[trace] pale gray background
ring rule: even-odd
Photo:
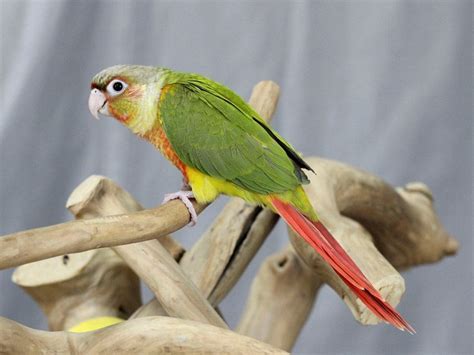
[[[1,6],[1,117],[0,234],[66,221],[70,218],[63,206],[71,190],[91,173],[109,176],[131,192],[146,206],[156,206],[165,192],[174,191],[182,184],[178,173],[150,146],[135,137],[111,119],[93,120],[87,109],[90,79],[97,71],[112,64],[127,63],[168,66],[179,70],[199,72],[226,84],[246,98],[258,80],[271,79],[282,85],[282,93],[274,126],[301,151],[347,162],[372,172],[397,185],[416,180],[425,181],[433,190],[437,208],[447,229],[461,241],[462,248],[459,255],[434,265],[420,267],[405,273],[407,292],[399,308],[419,332],[416,336],[410,336],[385,325],[362,327],[353,320],[349,311],[330,289],[324,288],[295,348],[296,353],[472,353],[472,105],[472,22],[470,1],[278,1],[203,1],[2,1]],[[26,294],[10,282],[11,270],[0,272],[0,314],[33,327],[46,328],[44,317]],[[284,228],[280,225],[267,241],[239,284],[223,303],[224,316],[234,326],[245,302],[251,279],[263,258],[287,244]],[[188,248],[222,206],[221,201],[203,214],[197,227],[180,232],[179,238]]]

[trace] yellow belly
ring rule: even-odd
[[[267,205],[269,195],[263,195],[250,192],[230,182],[204,174],[197,170],[188,166],[186,168],[186,172],[189,184],[192,188],[193,193],[197,201],[201,203],[207,203],[212,201],[217,198],[219,194],[223,194],[231,196],[239,197],[248,202],[264,205]]]
[[[214,177],[208,176],[193,168],[186,166],[186,174],[196,200],[200,203],[208,203],[217,198],[219,194],[223,194],[241,198],[250,203],[262,205],[274,210],[271,201],[274,197],[286,202],[289,202],[307,216],[313,219],[318,219],[302,187],[298,186],[295,190],[277,194],[270,194],[264,195],[248,191],[230,182]]]

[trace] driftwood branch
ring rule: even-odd
[[[12,280],[32,296],[39,305],[47,317],[50,330],[65,330],[81,322],[95,317],[110,316],[127,319],[141,305],[139,280],[137,276],[115,252],[107,247],[89,251],[64,255],[23,265],[17,268],[13,274]],[[67,205],[68,209],[79,218],[92,218],[96,216],[138,211],[144,208],[127,192],[108,179],[98,176],[91,176],[76,188],[68,200]],[[160,242],[174,258],[178,260],[184,252],[183,248],[170,236],[160,237]],[[161,314],[167,314],[161,306]]]
[[[2,236],[0,238],[0,270],[51,257],[105,247],[109,247],[140,242],[147,240],[161,238],[185,226],[189,221],[189,214],[184,204],[179,201],[175,200],[155,208],[121,215],[96,218],[84,220],[77,220],[46,227],[32,229]],[[277,85],[268,81],[257,84],[253,91],[250,102],[258,112],[267,117],[274,111],[279,90]],[[207,206],[194,203],[195,210],[198,214]]]
[[[176,262],[174,258],[158,240],[151,240],[143,242],[125,245],[112,248],[148,286],[153,292],[159,301],[165,312],[171,316],[186,319],[193,320],[226,328],[226,324],[211,306],[192,282],[188,278]],[[76,217],[96,217],[107,215],[123,214],[135,209],[139,206],[129,193],[122,189],[109,179],[99,176],[91,176],[75,189],[68,200],[67,207]],[[167,244],[174,246],[171,250],[179,250],[179,254],[183,252],[171,236],[166,236]]]
[[[74,215],[76,219],[90,219],[112,215],[123,214],[140,211],[144,209],[139,202],[129,193],[111,180],[105,177],[96,175],[92,175],[75,188],[69,197],[66,203],[66,208]],[[173,257],[175,260],[179,260],[184,253],[183,247],[170,235],[166,235],[159,238],[158,240]]]
[[[269,211],[246,203],[238,199],[231,199],[220,214],[191,250],[184,255],[181,261],[182,267],[187,270],[194,282],[210,300],[213,305],[217,305],[236,282],[277,221],[277,216]]]
[[[135,243],[147,240],[160,238],[178,230],[189,223],[189,214],[187,209],[181,201],[174,200],[158,207],[128,214],[83,220],[77,220],[46,227],[32,229],[7,235],[0,237],[0,270],[47,258],[99,248]],[[193,203],[198,214],[207,206]]]
[[[112,354],[151,353],[192,354],[227,354],[231,353],[240,354],[285,354],[287,353],[254,339],[217,327],[192,321],[166,317],[150,317],[132,320],[89,333],[49,332],[32,329],[10,320],[0,317],[0,354],[7,354]]]
[[[185,253],[180,263],[184,271],[208,299],[212,306],[216,307],[232,288],[243,273],[251,260],[273,228],[278,218],[272,211],[249,205],[239,199],[231,199],[210,227],[189,252]],[[161,310],[159,302],[155,299],[139,309],[132,317],[140,317],[154,315]]]
[[[240,334],[247,335],[279,348],[290,351],[310,313],[318,290],[321,284],[321,280],[312,271],[298,256],[291,246],[290,246],[284,250],[267,258],[262,264],[253,282],[245,309],[236,330]]]
[[[20,266],[13,274],[12,279],[35,299],[47,317],[50,330],[61,330],[68,329],[77,324],[91,318],[109,316],[127,319],[141,304],[139,279],[120,257],[118,257],[111,249],[100,249],[85,252],[60,256]]]

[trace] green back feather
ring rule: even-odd
[[[267,125],[265,121],[246,103],[238,96],[225,87],[196,74],[175,73],[171,71],[165,74],[164,82],[171,86],[160,100],[159,111],[164,131],[178,157],[186,164],[208,175],[224,179],[253,192],[261,194],[280,193],[294,189],[302,183],[307,183],[308,179],[300,168],[310,168],[288,143]]]

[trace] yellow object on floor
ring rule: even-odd
[[[115,317],[106,316],[102,317],[92,318],[82,322],[72,327],[67,331],[75,333],[80,333],[92,331],[104,328],[124,321],[124,319],[119,318]]]

